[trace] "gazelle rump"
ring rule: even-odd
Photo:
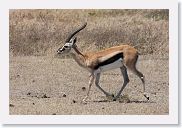
[[[75,61],[82,67],[87,69],[90,73],[89,87],[86,96],[83,100],[85,102],[89,95],[91,87],[94,81],[95,81],[96,88],[97,87],[107,96],[112,96],[114,101],[115,100],[119,97],[126,86],[129,82],[129,78],[128,76],[127,69],[131,70],[131,71],[141,79],[143,86],[143,94],[149,101],[149,97],[146,95],[145,90],[145,81],[144,76],[141,72],[137,70],[136,65],[137,60],[139,55],[137,50],[133,47],[129,45],[124,45],[116,46],[109,48],[96,52],[90,52],[82,53],[78,48],[76,44],[76,37],[73,36],[86,27],[87,23],[85,23],[85,24],[75,31],[67,38],[64,46],[58,49],[57,53],[60,54],[71,54]],[[117,69],[115,68],[120,68],[120,70],[123,76],[124,82],[121,88],[117,94],[118,95],[114,96],[111,94],[105,91],[99,84],[100,76],[102,72],[114,69]]]

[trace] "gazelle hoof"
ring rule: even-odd
[[[87,102],[85,98],[84,98],[81,103],[86,104],[87,104]]]
[[[87,104],[87,102],[86,101],[82,101],[82,104]]]
[[[115,97],[114,94],[110,95],[114,98]]]
[[[88,96],[86,96],[82,101],[83,104],[87,104],[87,102]]]
[[[144,96],[148,101],[149,99],[149,95],[148,97],[145,93]]]
[[[114,98],[113,101],[116,101],[118,99]]]

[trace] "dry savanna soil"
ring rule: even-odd
[[[164,59],[157,59],[141,57],[140,58],[137,66],[139,70],[145,74],[146,80],[146,90],[150,96],[150,100],[145,99],[141,93],[142,89],[142,84],[139,78],[133,74],[129,71],[130,82],[127,86],[123,92],[122,96],[116,101],[112,101],[105,96],[94,84],[91,89],[90,97],[87,104],[82,103],[82,100],[85,96],[88,89],[88,85],[89,73],[85,70],[81,68],[71,59],[64,59],[44,57],[12,57],[10,60],[10,114],[30,115],[34,114],[39,115],[54,115],[67,114],[101,114],[105,115],[109,114],[113,115],[132,114],[169,114],[169,103],[168,99],[169,94],[168,85],[168,60]],[[106,90],[111,93],[116,94],[122,86],[123,80],[119,69],[114,70],[106,72],[101,75],[100,85]]]

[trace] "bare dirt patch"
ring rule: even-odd
[[[140,92],[142,89],[142,84],[138,77],[133,74],[129,71],[130,82],[125,89],[123,95],[127,96],[129,100],[123,101],[108,101],[106,97],[93,85],[91,90],[89,102],[86,104],[81,103],[82,99],[85,97],[88,86],[89,73],[85,70],[78,66],[74,60],[70,59],[62,59],[47,57],[20,57],[10,57],[10,114],[27,115],[58,115],[63,114],[67,115],[78,114],[99,114],[103,115],[107,114],[116,115],[141,114],[139,115],[155,114],[159,114],[161,115],[169,113],[169,99],[168,64],[168,59],[162,58],[158,58],[158,59],[146,56],[140,56],[137,67],[141,72],[145,74],[146,78],[146,90],[149,94],[151,100],[147,101]],[[119,69],[117,69],[112,71],[106,72],[102,74],[100,83],[103,88],[111,93],[115,94],[121,88],[123,80]]]

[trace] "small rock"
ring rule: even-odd
[[[54,115],[56,115],[56,113],[51,114]]]
[[[27,95],[30,95],[32,93],[28,92]]]
[[[20,75],[17,75],[17,77],[20,77]]]
[[[35,105],[35,103],[31,103],[34,105]]]
[[[154,92],[152,94],[156,95],[158,93]]]
[[[14,107],[14,105],[13,104],[9,104],[10,107]]]
[[[35,81],[36,80],[32,80],[33,84]]]
[[[66,97],[66,94],[61,95],[64,97]]]
[[[119,103],[123,103],[123,101],[119,101]]]
[[[82,90],[85,91],[86,89],[86,87],[82,87]]]
[[[74,101],[73,99],[73,103],[76,103],[75,99]]]
[[[42,97],[43,98],[48,98],[45,93]]]
[[[103,106],[102,109],[105,109]]]
[[[130,103],[132,101],[128,100],[127,101],[126,103]]]

